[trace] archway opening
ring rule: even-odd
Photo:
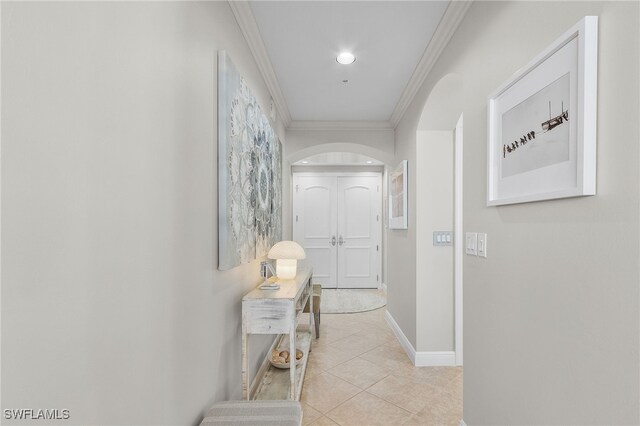
[[[416,298],[418,305],[416,313],[418,351],[445,351],[448,355],[447,360],[433,360],[433,362],[448,365],[462,365],[462,259],[463,255],[462,204],[462,154],[464,83],[458,74],[447,74],[440,79],[432,89],[426,101],[416,129],[416,185],[421,188],[416,197],[416,257],[424,261],[416,264]],[[432,360],[425,359],[425,365],[430,365]]]
[[[324,143],[315,145],[302,149],[296,151],[286,156],[286,160],[290,166],[302,160],[318,155],[324,155],[347,158],[355,158],[353,159],[368,157],[368,159],[375,160],[384,165],[392,165],[395,159],[392,150],[384,151],[377,149],[367,145],[356,143],[347,143],[338,142],[334,143]]]
[[[334,151],[310,155],[292,163],[292,166],[343,166],[356,167],[379,166],[384,166],[383,162],[377,159],[364,154],[349,152],[336,152]]]

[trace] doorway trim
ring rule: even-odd
[[[455,127],[454,150],[454,237],[455,241],[454,248],[454,324],[455,322],[454,337],[455,365],[463,365],[463,261],[464,257],[463,248],[464,244],[463,233],[463,114],[461,114]]]

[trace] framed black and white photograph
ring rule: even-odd
[[[596,194],[596,114],[597,72],[597,17],[585,17],[491,95],[488,102],[488,174],[487,205],[492,206]]]
[[[389,229],[408,229],[408,218],[407,214],[408,202],[407,169],[407,160],[403,160],[396,168],[390,171],[388,182],[388,207]]]

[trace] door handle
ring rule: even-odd
[[[341,246],[346,243],[346,239],[345,241],[342,236],[339,236],[338,244]]]
[[[333,235],[330,241],[330,244],[333,246],[337,245],[336,244],[336,237],[334,236]]]

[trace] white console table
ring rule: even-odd
[[[284,399],[299,400],[311,343],[311,333],[314,327],[313,316],[309,314],[309,331],[298,330],[298,318],[308,300],[313,313],[313,302],[311,282],[312,278],[312,268],[303,268],[298,270],[297,276],[293,279],[287,280],[279,280],[280,290],[267,290],[255,289],[242,298],[242,383],[243,397],[250,400],[251,384],[249,371],[248,340],[248,334],[279,334],[274,346],[275,348],[281,342],[284,335],[288,335],[290,356],[289,383],[282,383],[287,370],[279,370],[271,366],[256,391],[255,399]],[[296,351],[296,340],[298,349],[303,350],[303,357],[299,367],[296,367],[295,357]],[[277,388],[289,390],[288,395],[280,395]],[[272,357],[270,351],[266,357]]]

